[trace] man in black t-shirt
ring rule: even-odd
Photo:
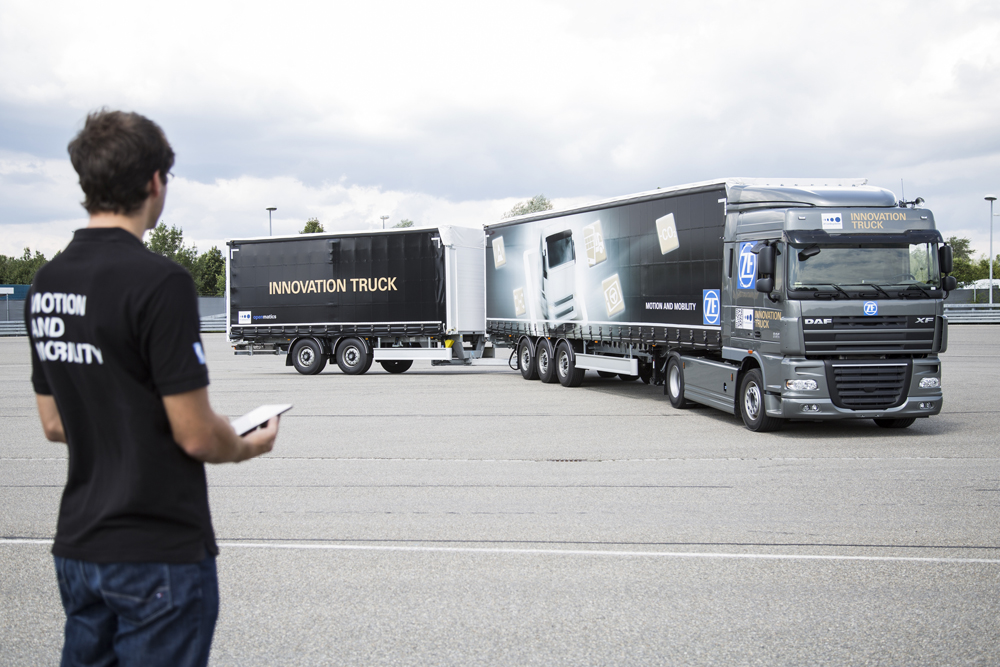
[[[206,665],[219,606],[215,564],[217,549],[209,510],[204,463],[239,462],[271,451],[277,432],[277,419],[241,438],[225,418],[212,411],[207,395],[208,376],[200,333],[196,291],[190,275],[178,265],[144,248],[142,234],[154,227],[162,211],[174,154],[160,127],[139,114],[102,111],[89,115],[84,128],[69,145],[70,158],[79,176],[90,218],[88,227],[77,231],[68,247],[37,273],[24,309],[32,350],[32,381],[46,438],[68,444],[68,472],[52,551],[66,617],[63,664]]]

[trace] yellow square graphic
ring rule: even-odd
[[[494,264],[495,268],[499,268],[505,265],[506,261],[505,248],[503,238],[502,236],[492,240],[492,244],[494,257]]]
[[[515,316],[523,316],[526,312],[525,302],[523,288],[520,287],[513,290],[514,303],[515,309]]]
[[[606,306],[607,315],[611,316],[623,311],[625,308],[621,286],[618,273],[602,281],[602,290]]]
[[[671,213],[656,220],[656,226],[661,252],[664,255],[678,248],[679,244],[676,227],[673,214]]]
[[[594,266],[606,260],[607,256],[601,224],[599,220],[584,227],[583,231],[585,242],[586,253],[588,266]]]

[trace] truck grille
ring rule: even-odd
[[[845,354],[898,353],[919,354],[932,352],[934,348],[935,330],[934,317],[918,318],[910,316],[840,316],[823,319],[803,318],[803,334],[806,354]]]
[[[837,407],[855,410],[880,410],[898,406],[906,399],[911,373],[911,364],[909,360],[895,362],[860,362],[826,361],[826,372],[832,400]]]

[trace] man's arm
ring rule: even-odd
[[[239,462],[267,453],[272,450],[278,429],[278,417],[272,418],[265,426],[242,437],[237,435],[227,419],[213,411],[209,403],[207,387],[191,391],[162,397],[171,427],[174,439],[187,454],[200,461],[210,463]]]
[[[36,394],[36,399],[37,407],[45,436],[49,441],[67,443],[64,429],[58,409],[53,396],[49,395]]]

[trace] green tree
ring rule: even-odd
[[[195,277],[198,294],[206,296],[225,296],[225,263],[222,253],[217,246],[213,246],[210,250],[198,256],[195,265]]]
[[[306,223],[304,229],[300,230],[299,234],[321,233],[325,231],[324,228],[317,218],[310,218]]]
[[[184,245],[183,230],[173,225],[168,229],[164,223],[159,223],[150,233],[148,241],[144,245],[153,252],[170,259],[182,266],[195,277],[195,266],[198,254],[196,246],[192,244],[189,248]]]
[[[407,219],[403,219],[398,223],[393,226],[393,228],[409,228],[414,226],[416,224],[411,220]]]
[[[35,274],[47,261],[44,255],[39,251],[31,252],[29,248],[25,248],[21,257],[0,255],[0,284],[8,284],[27,285],[32,283]]]
[[[511,210],[502,216],[504,219],[553,209],[553,205],[542,193],[527,200],[514,205]]]

